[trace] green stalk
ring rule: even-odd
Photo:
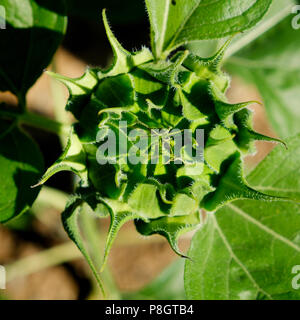
[[[13,119],[17,119],[17,120],[19,124],[23,124],[39,129],[53,133],[57,135],[58,135],[62,134],[67,136],[69,134],[70,126],[51,119],[44,116],[39,115],[35,113],[29,112],[20,113],[13,111],[4,110],[0,110],[0,116],[3,118]]]
[[[80,252],[75,245],[71,242],[67,242],[53,248],[45,250],[36,254],[23,258],[17,261],[5,266],[6,268],[7,274],[6,278],[8,282],[20,277],[24,277],[44,269],[58,265],[73,260],[81,258],[82,256]]]
[[[55,134],[67,136],[69,133],[69,125],[66,125],[56,121],[34,113],[25,112],[27,113],[21,114],[18,118],[19,122],[42,130],[48,131]]]
[[[65,209],[65,206],[69,198],[68,194],[64,192],[50,187],[44,186],[43,186],[33,206],[33,211],[38,211],[39,208],[43,208],[48,207],[56,209],[61,212]]]
[[[99,220],[95,217],[88,211],[87,206],[82,207],[81,222],[81,228],[91,253],[92,259],[94,259],[97,269],[102,264],[103,256],[104,249],[105,239],[102,235],[98,223]],[[109,271],[107,267],[106,270],[100,274],[104,283],[104,288],[106,289],[107,293],[109,299],[120,299],[121,296]],[[93,289],[91,295],[90,295],[92,299],[96,299],[101,296],[99,288],[96,282],[92,276],[93,284]]]
[[[50,78],[50,86],[53,99],[54,103],[53,107],[54,107],[55,120],[61,123],[71,124],[70,123],[70,119],[65,109],[65,103],[66,105],[65,98],[63,88],[61,84],[56,80],[51,77]],[[68,136],[64,135],[60,135],[60,139],[63,149],[66,145],[68,140]],[[52,71],[56,73],[56,63],[54,58],[52,65]]]

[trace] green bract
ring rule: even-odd
[[[80,79],[71,79],[52,74],[69,88],[70,96],[66,109],[71,111],[77,120],[73,127],[68,145],[62,156],[46,173],[40,183],[44,183],[53,174],[62,170],[70,170],[76,173],[80,178],[76,196],[72,198],[63,215],[64,227],[91,264],[89,256],[83,245],[77,225],[77,216],[83,203],[88,203],[98,217],[105,217],[110,215],[111,219],[105,254],[106,258],[115,236],[120,227],[128,220],[134,220],[138,231],[143,235],[160,234],[166,237],[175,252],[181,255],[177,246],[177,239],[181,234],[198,226],[200,222],[200,209],[213,211],[230,201],[238,199],[254,199],[273,200],[277,198],[260,193],[249,187],[243,177],[243,156],[254,152],[254,140],[280,141],[254,132],[251,123],[251,112],[247,108],[252,102],[229,104],[225,95],[230,81],[229,77],[220,70],[220,64],[227,43],[213,57],[204,59],[193,55],[186,51],[177,52],[167,60],[155,60],[151,52],[145,48],[138,52],[130,53],[120,45],[110,30],[104,12],[104,24],[115,55],[115,62],[109,70],[89,69]],[[204,162],[177,164],[171,162],[167,164],[149,162],[142,164],[118,163],[101,165],[95,160],[100,143],[95,139],[100,128],[106,128],[118,133],[120,129],[120,121],[126,121],[129,128],[142,129],[150,134],[150,129],[190,129],[194,134],[197,129],[204,129]],[[121,143],[131,145],[136,142],[125,135]],[[117,152],[116,159],[122,155]]]

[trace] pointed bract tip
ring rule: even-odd
[[[181,256],[181,257],[188,260],[192,262],[195,262],[195,260],[188,256],[182,255]]]
[[[37,184],[30,186],[31,189],[41,186],[43,183],[42,181],[38,182]]]
[[[46,70],[48,71],[45,71],[45,73],[56,80],[60,81],[60,82],[69,80],[68,78],[61,75],[57,73],[50,71]]]
[[[237,34],[237,33],[235,34],[230,36],[221,47],[211,58],[212,61],[220,61],[222,60],[225,53],[225,52],[231,43],[233,39]]]
[[[126,57],[127,56],[131,54],[126,50],[124,49],[115,36],[110,27],[107,17],[106,13],[106,9],[103,9],[102,14],[103,22],[105,29],[107,37],[112,47],[112,49],[114,53],[115,59],[117,59],[118,56],[122,55]],[[116,64],[116,60],[115,61]]]
[[[246,102],[243,104],[247,104],[249,106],[253,104],[257,104],[261,106],[263,106],[263,105],[260,101],[256,100],[251,100]]]
[[[252,102],[257,104],[261,106],[263,106],[263,103],[259,101],[255,100],[253,101]]]
[[[103,8],[102,13],[102,17],[103,21],[107,21],[106,10],[106,8]]]
[[[277,139],[279,144],[280,142],[285,148],[287,151],[289,149],[287,143],[284,141],[280,139]]]
[[[48,75],[52,77],[55,77],[56,75],[57,74],[53,72],[46,69],[43,71]]]

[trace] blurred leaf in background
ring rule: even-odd
[[[269,121],[275,131],[282,139],[293,135],[299,132],[300,112],[300,103],[299,99],[300,85],[300,64],[299,60],[300,54],[300,30],[293,30],[291,23],[292,17],[290,16],[273,28],[258,39],[232,56],[227,63],[227,67],[231,73],[241,75],[246,81],[256,85],[264,101]]]
[[[44,169],[42,155],[38,147],[33,140],[29,137],[15,125],[1,119],[0,124],[0,179],[1,183],[0,188],[0,222],[5,222],[23,213],[30,208],[39,192],[40,188],[31,188],[39,179]]]
[[[4,0],[0,2],[6,13],[6,29],[1,30],[1,42],[2,48],[0,58],[0,91],[10,91],[17,96],[22,110],[25,111],[26,105],[25,95],[51,61],[53,56],[62,40],[66,30],[67,21],[65,4],[63,0],[56,1],[46,0],[24,0],[20,1]],[[0,222],[5,222],[25,212],[33,203],[39,192],[40,188],[31,189],[31,186],[37,183],[43,171],[43,157],[36,143],[20,129],[19,113],[11,112],[6,113],[6,105],[0,105],[1,116],[10,120],[0,120],[0,163],[1,167],[0,176]]]
[[[67,21],[64,1],[60,0],[55,1],[47,0],[24,0],[20,1],[6,0],[2,0],[0,5],[4,6],[6,13],[6,29],[1,31],[1,44],[0,67],[0,91],[4,91],[9,90],[19,97],[19,101],[24,108],[26,91],[34,84],[34,83],[51,61],[52,57],[62,40],[66,29],[66,25]]]

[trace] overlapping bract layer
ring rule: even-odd
[[[81,178],[76,198],[81,200],[69,202],[73,209],[67,208],[68,218],[64,219],[64,225],[71,237],[87,257],[87,253],[82,246],[79,233],[74,231],[76,220],[70,218],[73,212],[77,213],[75,203],[87,202],[100,217],[111,216],[111,223],[107,243],[105,257],[108,253],[117,232],[124,222],[134,219],[138,230],[142,235],[160,234],[166,237],[174,250],[181,255],[177,246],[177,239],[183,233],[196,227],[200,222],[199,209],[214,210],[232,200],[246,198],[272,200],[272,197],[262,194],[248,186],[243,177],[242,155],[254,152],[254,140],[279,141],[254,132],[251,125],[251,113],[247,108],[252,102],[233,104],[228,103],[225,96],[229,83],[229,77],[220,71],[220,64],[226,45],[213,57],[204,59],[194,56],[186,51],[179,51],[167,61],[155,61],[150,51],[145,48],[138,52],[131,54],[120,45],[110,30],[104,13],[104,23],[114,52],[115,60],[111,68],[105,71],[90,68],[80,79],[71,79],[52,74],[69,88],[70,96],[67,107],[78,121],[74,124],[69,143],[63,155],[46,173],[42,179],[41,184],[59,170],[71,170]],[[99,128],[106,128],[120,133],[120,121],[135,129],[140,128],[150,133],[150,129],[190,129],[194,134],[197,129],[204,129],[204,163],[166,164],[149,162],[141,164],[120,163],[100,165],[97,161],[96,157],[100,142],[96,139]],[[123,143],[130,145],[132,141],[125,135]]]

